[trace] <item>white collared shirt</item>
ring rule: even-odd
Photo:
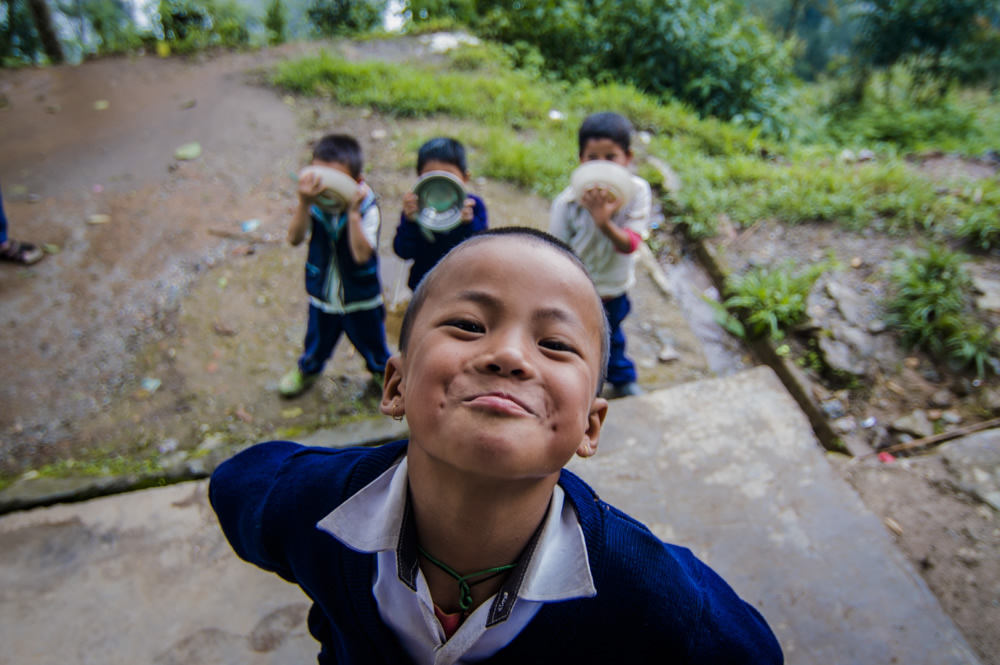
[[[543,603],[596,595],[583,535],[576,512],[566,500],[563,490],[556,486],[534,550],[526,564],[526,571],[519,585],[509,580],[501,591],[480,605],[447,641],[437,617],[425,578],[417,566],[412,588],[406,580],[406,571],[399,568],[399,554],[407,505],[407,460],[404,456],[377,478],[320,521],[317,526],[357,552],[376,553],[377,563],[373,591],[382,620],[395,632],[407,653],[420,665],[447,665],[476,662],[492,656],[514,639],[542,607]],[[512,607],[506,606],[506,589],[517,589]]]

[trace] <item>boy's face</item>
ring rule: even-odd
[[[414,320],[405,357],[392,356],[387,367],[382,409],[384,413],[406,414],[411,433],[410,455],[466,473],[506,480],[541,479],[556,475],[575,453],[589,457],[595,450],[608,401],[594,396],[601,371],[602,310],[593,287],[581,269],[555,249],[522,239],[500,237],[481,241],[449,257],[435,272],[428,296]]]
[[[583,163],[596,160],[604,160],[614,162],[622,166],[627,166],[631,163],[632,155],[611,139],[605,138],[592,138],[587,140],[580,154],[580,162]]]
[[[464,172],[455,165],[448,162],[436,160],[428,160],[420,170],[418,177],[432,171],[444,171],[452,174],[460,179],[464,182],[468,182],[468,174]]]

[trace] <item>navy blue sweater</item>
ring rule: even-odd
[[[450,231],[432,234],[433,243],[426,237],[418,223],[409,221],[403,214],[393,242],[394,252],[403,260],[412,259],[413,263],[407,284],[411,290],[415,290],[423,276],[433,268],[446,253],[476,232],[488,228],[488,218],[485,205],[481,198],[472,193],[466,196],[474,200],[473,219],[468,223],[461,223]]]
[[[564,469],[559,481],[580,519],[597,593],[595,597],[546,604],[514,640],[486,662],[500,664],[565,663],[776,664],[784,662],[781,649],[761,614],[745,602],[715,573],[684,548],[661,542],[643,525],[600,500],[587,484]],[[225,535],[240,557],[301,586],[314,602],[309,617],[309,629],[322,646],[319,663],[403,664],[411,662],[394,634],[381,620],[372,590],[376,555],[354,552],[315,524],[388,468],[405,451],[405,440],[376,448],[325,449],[307,448],[288,442],[272,442],[256,445],[222,464],[212,476],[209,494]]]

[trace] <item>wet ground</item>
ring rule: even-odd
[[[67,459],[84,468],[124,467],[146,458],[174,462],[205,444],[293,435],[374,411],[376,398],[361,361],[344,342],[316,388],[296,400],[280,400],[276,393],[277,379],[295,363],[304,333],[307,302],[301,282],[306,247],[290,248],[283,240],[295,199],[291,174],[308,160],[307,142],[331,130],[350,132],[364,143],[369,181],[381,198],[383,222],[380,244],[391,348],[406,299],[406,268],[390,251],[401,198],[414,179],[412,149],[425,138],[454,131],[454,120],[401,120],[291,97],[257,84],[260,69],[308,47],[290,46],[280,50],[194,59],[121,58],[42,70],[4,71],[0,83],[9,105],[0,113],[0,173],[12,236],[50,245],[59,251],[31,269],[0,265],[0,309],[5,330],[0,349],[5,358],[16,358],[14,376],[0,387],[0,472],[9,478]],[[698,296],[672,279],[657,286],[642,268],[626,330],[645,385],[659,387],[702,378],[735,366],[722,348],[711,367],[679,304],[698,309]],[[472,188],[487,201],[492,225],[547,226],[548,201],[502,183],[475,178]],[[176,147],[198,140],[203,154],[193,162],[173,159]],[[682,264],[676,275],[690,274],[692,264]],[[664,289],[680,294],[675,303]]]

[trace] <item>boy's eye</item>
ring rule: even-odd
[[[464,319],[457,319],[446,322],[447,327],[448,326],[457,328],[465,332],[474,333],[481,333],[485,330],[482,325],[473,321]]]
[[[549,350],[561,352],[576,353],[576,349],[571,345],[559,340],[544,340],[540,342],[540,346]]]

